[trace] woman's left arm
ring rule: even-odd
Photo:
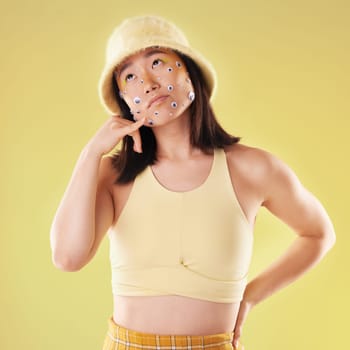
[[[296,232],[297,238],[280,257],[254,279],[247,284],[236,324],[233,344],[240,338],[243,323],[250,309],[277,291],[294,281],[319,262],[335,243],[335,235],[332,223],[324,208],[314,195],[305,188],[291,169],[281,161],[272,155],[265,153],[265,165],[259,175],[264,195],[264,199],[262,205]]]

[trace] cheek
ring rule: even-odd
[[[142,90],[141,90],[134,87],[133,88],[125,89],[121,92],[121,96],[122,98],[126,103],[129,107],[131,109],[139,108],[143,105],[144,101],[142,97]]]
[[[186,100],[193,101],[194,99],[194,89],[191,81],[188,74],[185,70],[183,70],[177,74],[176,79],[174,83],[174,90],[173,88],[174,95],[178,96],[180,98],[185,98]]]
[[[174,61],[168,63],[164,68],[162,73],[160,82],[164,89],[168,91],[172,98],[169,107],[173,110],[183,110],[187,107],[194,101],[195,97],[194,88],[188,73],[186,69],[182,63],[178,61]]]

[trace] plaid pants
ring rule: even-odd
[[[202,349],[215,350],[232,350],[233,348],[232,344],[233,332],[229,333],[214,334],[201,336],[195,335],[161,335],[146,333],[142,333],[125,328],[115,323],[112,317],[108,321],[108,331],[104,343],[103,350],[138,350],[142,349],[155,350],[198,350]]]

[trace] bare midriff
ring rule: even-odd
[[[240,303],[221,303],[197,299],[174,295],[154,296],[120,296],[114,295],[114,309],[113,316],[114,322],[123,327],[140,332],[157,334],[162,335],[169,335],[173,334],[182,335],[205,335],[232,332],[234,328],[239,308]]]

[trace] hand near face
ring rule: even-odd
[[[140,135],[139,128],[145,123],[145,117],[135,122],[130,121],[119,116],[112,116],[104,123],[94,136],[89,142],[90,147],[98,154],[102,155],[107,153],[111,151],[122,140],[124,136],[128,135],[132,137],[134,142],[134,151],[140,153],[142,152],[141,136]]]

